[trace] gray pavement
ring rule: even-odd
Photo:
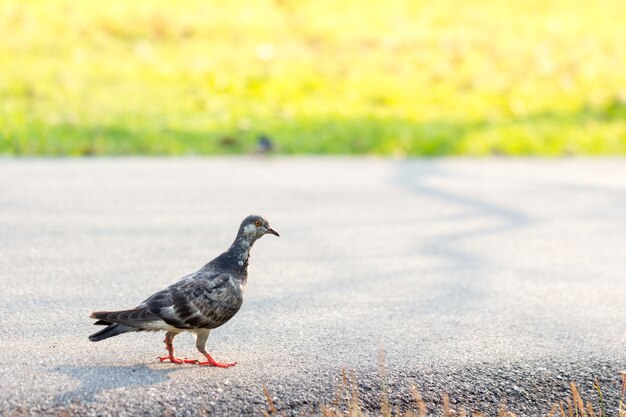
[[[166,408],[176,415],[195,415],[199,408],[218,415],[260,414],[264,408],[263,384],[286,414],[302,413],[334,398],[343,368],[355,372],[365,411],[377,411],[382,383],[388,384],[391,401],[401,407],[409,405],[409,387],[418,386],[432,412],[439,409],[442,391],[449,392],[454,406],[493,412],[502,399],[519,415],[538,415],[567,394],[567,383],[574,379],[589,396],[594,378],[601,382],[610,411],[618,405],[620,371],[626,367],[626,160],[426,160],[404,161],[352,158],[217,158],[145,159],[124,158],[67,160],[0,160],[0,413],[25,407],[32,415],[53,413],[68,407],[79,415],[160,415]],[[130,307],[219,254],[231,243],[240,220],[249,213],[265,214],[282,238],[263,237],[253,249],[246,302],[237,317],[211,334],[208,346],[215,358],[239,362],[229,370],[157,363],[154,358],[164,352],[163,334],[145,333],[128,334],[93,344],[86,339],[94,329],[88,315],[93,310]],[[197,357],[191,335],[180,336],[175,342],[179,355]],[[386,372],[380,371],[379,350],[386,352]]]

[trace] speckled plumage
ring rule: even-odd
[[[196,335],[198,349],[203,353],[204,347],[209,331],[222,325],[232,318],[239,310],[243,302],[247,276],[247,270],[250,250],[257,239],[268,233],[278,235],[261,216],[252,215],[245,218],[240,226],[236,237],[229,249],[195,272],[184,277],[175,283],[149,297],[135,308],[127,310],[93,312],[91,317],[97,319],[95,325],[107,325],[106,328],[89,336],[90,341],[99,341],[123,333],[137,331],[150,331],[167,330],[166,343],[181,331],[189,331]]]

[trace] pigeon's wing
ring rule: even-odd
[[[220,326],[234,316],[241,306],[243,299],[242,292],[232,274],[215,272],[199,272],[186,277],[165,289],[155,294],[141,304],[149,311],[157,315],[168,324],[174,327],[182,329],[207,328],[211,329]]]

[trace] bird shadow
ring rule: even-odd
[[[54,367],[53,371],[64,374],[79,381],[80,385],[76,388],[70,391],[61,393],[55,396],[54,401],[55,405],[66,405],[74,401],[89,402],[93,401],[97,395],[105,391],[119,388],[155,385],[167,381],[170,373],[178,370],[173,368],[157,369],[153,369],[145,365],[113,366],[65,365]]]

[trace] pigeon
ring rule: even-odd
[[[95,342],[125,333],[141,331],[166,331],[164,340],[168,356],[157,357],[161,362],[168,361],[177,364],[188,363],[226,368],[234,366],[237,362],[218,362],[206,351],[206,344],[211,330],[223,325],[233,317],[242,306],[247,279],[247,271],[250,250],[255,241],[266,234],[279,235],[262,216],[250,215],[244,219],[240,226],[236,237],[230,248],[195,272],[185,276],[175,283],[149,297],[135,308],[116,311],[100,311],[92,313],[90,317],[98,320],[93,324],[108,326],[89,336],[89,340]],[[173,340],[180,332],[190,332],[195,336],[197,350],[205,356],[206,361],[181,359],[174,356]]]
[[[257,145],[257,149],[256,150],[258,154],[268,154],[272,153],[275,149],[276,147],[272,139],[265,135],[262,135],[258,137]]]

